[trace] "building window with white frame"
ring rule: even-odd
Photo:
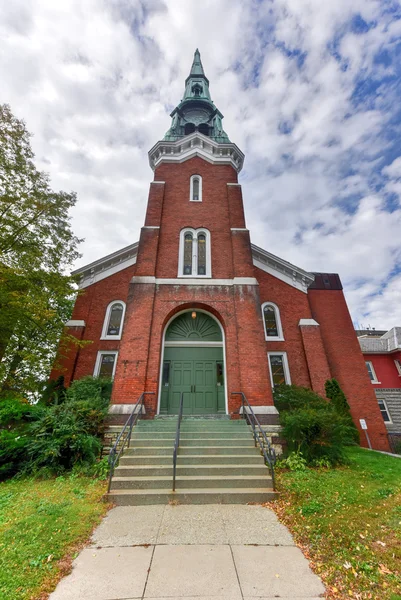
[[[400,377],[401,375],[401,360],[397,359],[395,359],[394,362],[399,375]]]
[[[202,200],[202,177],[199,175],[192,175],[190,179],[190,201],[199,202],[203,201]]]
[[[381,414],[385,423],[392,423],[391,417],[386,404],[384,400],[382,399],[378,399],[378,402]]]
[[[273,388],[278,386],[284,384],[290,385],[291,383],[287,355],[285,352],[272,352],[268,354],[268,358],[270,375],[272,386]]]
[[[107,308],[104,322],[103,327],[101,339],[121,339],[122,330],[125,313],[125,303],[122,301],[112,301]]]
[[[365,362],[370,379],[372,383],[380,383],[377,378],[373,365],[371,361],[365,361]]]
[[[99,351],[97,357],[94,372],[94,377],[109,378],[113,378],[115,373],[116,366],[118,353],[117,351]]]
[[[268,341],[284,341],[283,333],[280,316],[279,308],[274,303],[270,302],[266,302],[262,304],[262,315],[265,334],[265,339]]]
[[[204,228],[196,229],[187,228],[182,230],[180,236],[179,259],[178,277],[211,277],[211,253],[210,232]]]

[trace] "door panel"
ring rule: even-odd
[[[178,414],[181,395],[184,391],[184,415],[195,414],[211,414],[225,411],[224,379],[222,374],[224,369],[222,348],[200,347],[183,348],[179,347],[175,348],[170,347],[165,349],[165,359],[164,364],[169,361],[169,369],[165,368],[166,373],[169,372],[169,382],[166,382],[166,375],[164,375],[162,383],[162,394],[160,411],[172,414]],[[189,360],[183,359],[187,356]]]

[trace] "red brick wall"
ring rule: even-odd
[[[363,417],[367,421],[370,438],[374,448],[381,450],[389,449],[386,429],[378,405],[367,371],[343,293],[339,290],[317,290],[311,289],[308,294],[313,318],[320,324],[321,332],[332,376],[337,379],[349,402],[353,418],[361,432],[361,444],[367,446],[364,434],[360,428],[359,419]]]
[[[164,187],[164,196],[161,217],[161,226],[156,273],[156,277],[171,278],[176,278],[178,273],[178,256],[180,231],[187,226],[196,229],[202,227],[207,228],[211,233],[212,278],[233,278],[233,264],[232,259],[230,223],[231,219],[228,198],[228,193],[232,194],[231,186],[227,186],[227,182],[237,183],[237,173],[230,165],[213,165],[200,158],[193,158],[181,164],[163,164],[158,167],[155,173],[155,181],[165,181],[165,187],[155,183],[152,187]],[[202,202],[193,202],[189,201],[190,189],[190,176],[196,173],[202,177]]]
[[[55,378],[60,374],[64,375],[66,384],[87,375],[93,375],[97,354],[101,350],[119,350],[120,340],[100,340],[107,308],[110,302],[117,300],[127,301],[129,282],[135,272],[135,264],[94,284],[80,291],[76,301],[71,319],[76,320],[84,320],[86,324],[80,339],[93,342],[80,349],[75,349],[75,355],[69,354],[66,358],[61,360],[61,368],[52,371],[51,378]],[[74,334],[75,327],[69,332]]]
[[[252,404],[273,405],[264,346],[264,341],[260,334],[261,320],[258,319],[255,303],[260,304],[256,286],[233,287],[229,286],[210,287],[204,286],[185,286],[141,284],[133,284],[132,289],[132,301],[124,330],[113,391],[113,403],[131,403],[144,391],[155,391],[155,396],[146,398],[147,408],[156,413],[160,370],[162,357],[162,341],[165,327],[173,315],[184,310],[202,309],[216,316],[224,331],[225,341],[228,400],[230,412],[238,410],[240,402],[239,397],[231,396],[232,392],[243,391]]]
[[[260,303],[272,302],[278,306],[283,330],[284,341],[265,341],[265,355],[267,360],[267,352],[282,351],[287,353],[291,382],[299,386],[312,387],[307,364],[301,332],[298,326],[300,319],[312,318],[307,294],[293,287],[260,269],[255,266],[254,271],[260,285]],[[264,336],[263,322],[262,329]],[[259,310],[261,315],[261,307]]]
[[[328,379],[332,379],[326,355],[319,325],[301,325],[300,327],[308,368],[312,389],[321,396],[326,397],[325,383]]]
[[[374,389],[379,388],[401,388],[401,377],[395,365],[394,360],[396,359],[401,360],[401,351],[389,354],[368,354],[364,353],[364,357],[365,361],[371,361],[373,365],[377,378],[380,383],[378,384],[373,383],[372,386]]]

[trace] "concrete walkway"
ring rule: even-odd
[[[74,562],[72,573],[63,579],[51,595],[50,600],[137,600],[142,599],[173,600],[211,600],[217,598],[221,600],[284,598],[294,600],[316,600],[324,594],[325,589],[320,579],[312,573],[300,549],[296,547],[290,534],[271,510],[258,506],[234,505],[169,505],[159,506],[118,507],[111,510],[94,533],[90,546],[82,551]]]

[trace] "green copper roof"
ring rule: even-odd
[[[190,73],[185,82],[185,89],[183,98],[177,107],[171,112],[172,122],[171,126],[163,140],[175,141],[185,136],[197,131],[213,139],[214,141],[224,143],[230,143],[229,139],[222,127],[222,122],[223,116],[215,106],[211,98],[209,88],[209,81],[204,72],[199,50],[196,49]]]
[[[201,77],[205,78],[208,83],[209,83],[205,75],[203,67],[200,56],[200,52],[197,48],[194,54],[194,58],[191,69],[190,74],[186,81],[186,84],[189,78],[194,77]]]

